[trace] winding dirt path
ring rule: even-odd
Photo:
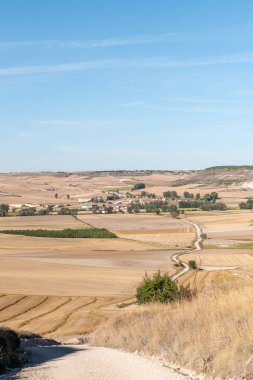
[[[194,243],[195,247],[196,248],[189,251],[180,253],[177,254],[172,257],[172,260],[178,264],[182,264],[183,265],[183,269],[174,275],[172,276],[172,280],[176,280],[187,272],[190,270],[188,269],[190,269],[188,264],[180,260],[179,258],[181,255],[185,255],[187,253],[199,251],[202,249],[201,246],[201,242],[202,240],[201,235],[202,231],[198,224],[194,223],[190,221],[184,220],[184,222],[194,227],[196,231],[196,239]]]
[[[123,380],[185,380],[188,378],[149,359],[144,358],[132,353],[127,353],[112,349],[106,348],[92,348],[85,345],[73,345],[69,346],[59,345],[57,346],[34,346],[25,348],[32,354],[33,362],[30,367],[25,368],[13,375],[8,375],[6,379],[53,380]]]

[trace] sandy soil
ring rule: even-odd
[[[144,358],[137,355],[106,348],[90,348],[85,345],[71,346],[59,346],[46,347],[36,346],[26,348],[33,354],[33,362],[31,366],[22,370],[15,375],[5,377],[5,380],[10,379],[22,379],[41,380],[56,379],[67,380],[71,379],[76,380],[84,379],[89,380],[141,380],[145,379],[150,380],[180,380],[187,379],[187,377],[179,374],[149,359]]]

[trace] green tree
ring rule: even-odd
[[[0,204],[0,217],[3,217],[8,215],[9,207],[9,205],[7,204]]]
[[[132,191],[133,190],[137,190],[146,188],[145,187],[145,183],[140,183],[142,182],[134,184]]]

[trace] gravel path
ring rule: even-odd
[[[202,240],[201,235],[202,231],[198,224],[185,220],[185,222],[194,227],[196,231],[196,234],[197,238],[194,244],[195,245],[195,249],[193,249],[190,251],[177,254],[173,255],[172,260],[177,263],[181,263],[183,265],[183,269],[171,277],[174,281],[189,271],[190,269],[188,264],[179,260],[179,258],[181,255],[185,255],[187,253],[199,251],[201,250],[201,242]]]
[[[124,380],[187,380],[186,376],[177,373],[149,359],[143,358],[135,354],[122,352],[117,350],[105,348],[92,348],[85,345],[76,345],[68,346],[61,345],[57,346],[45,346],[47,347],[37,346],[27,347],[27,350],[32,353],[33,362],[30,367],[25,368],[14,375],[5,376],[4,379],[51,380]]]

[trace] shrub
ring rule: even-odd
[[[18,216],[34,216],[36,212],[35,208],[25,208],[23,209],[18,212]]]
[[[177,300],[182,298],[183,291],[186,290],[182,287],[178,288],[177,283],[170,278],[167,273],[161,275],[160,270],[151,277],[145,273],[142,283],[138,286],[136,296],[138,304],[143,304],[147,303],[156,302],[166,303],[173,302]]]
[[[200,237],[204,240],[205,239],[207,239],[207,234],[205,233],[201,233]]]
[[[197,265],[195,260],[190,260],[189,259],[188,264],[191,270],[192,269],[197,269]]]
[[[143,183],[136,183],[135,185],[134,183],[133,190],[145,189],[143,188],[145,188],[145,184]]]
[[[76,209],[70,209],[65,207],[61,207],[59,211],[58,210],[58,215],[69,215],[76,216],[78,214],[78,210]]]
[[[18,336],[14,331],[7,328],[0,328],[0,373],[4,372],[5,371],[7,367],[15,366],[15,365],[19,364],[18,355],[17,351],[18,351],[20,344],[20,340]]]

